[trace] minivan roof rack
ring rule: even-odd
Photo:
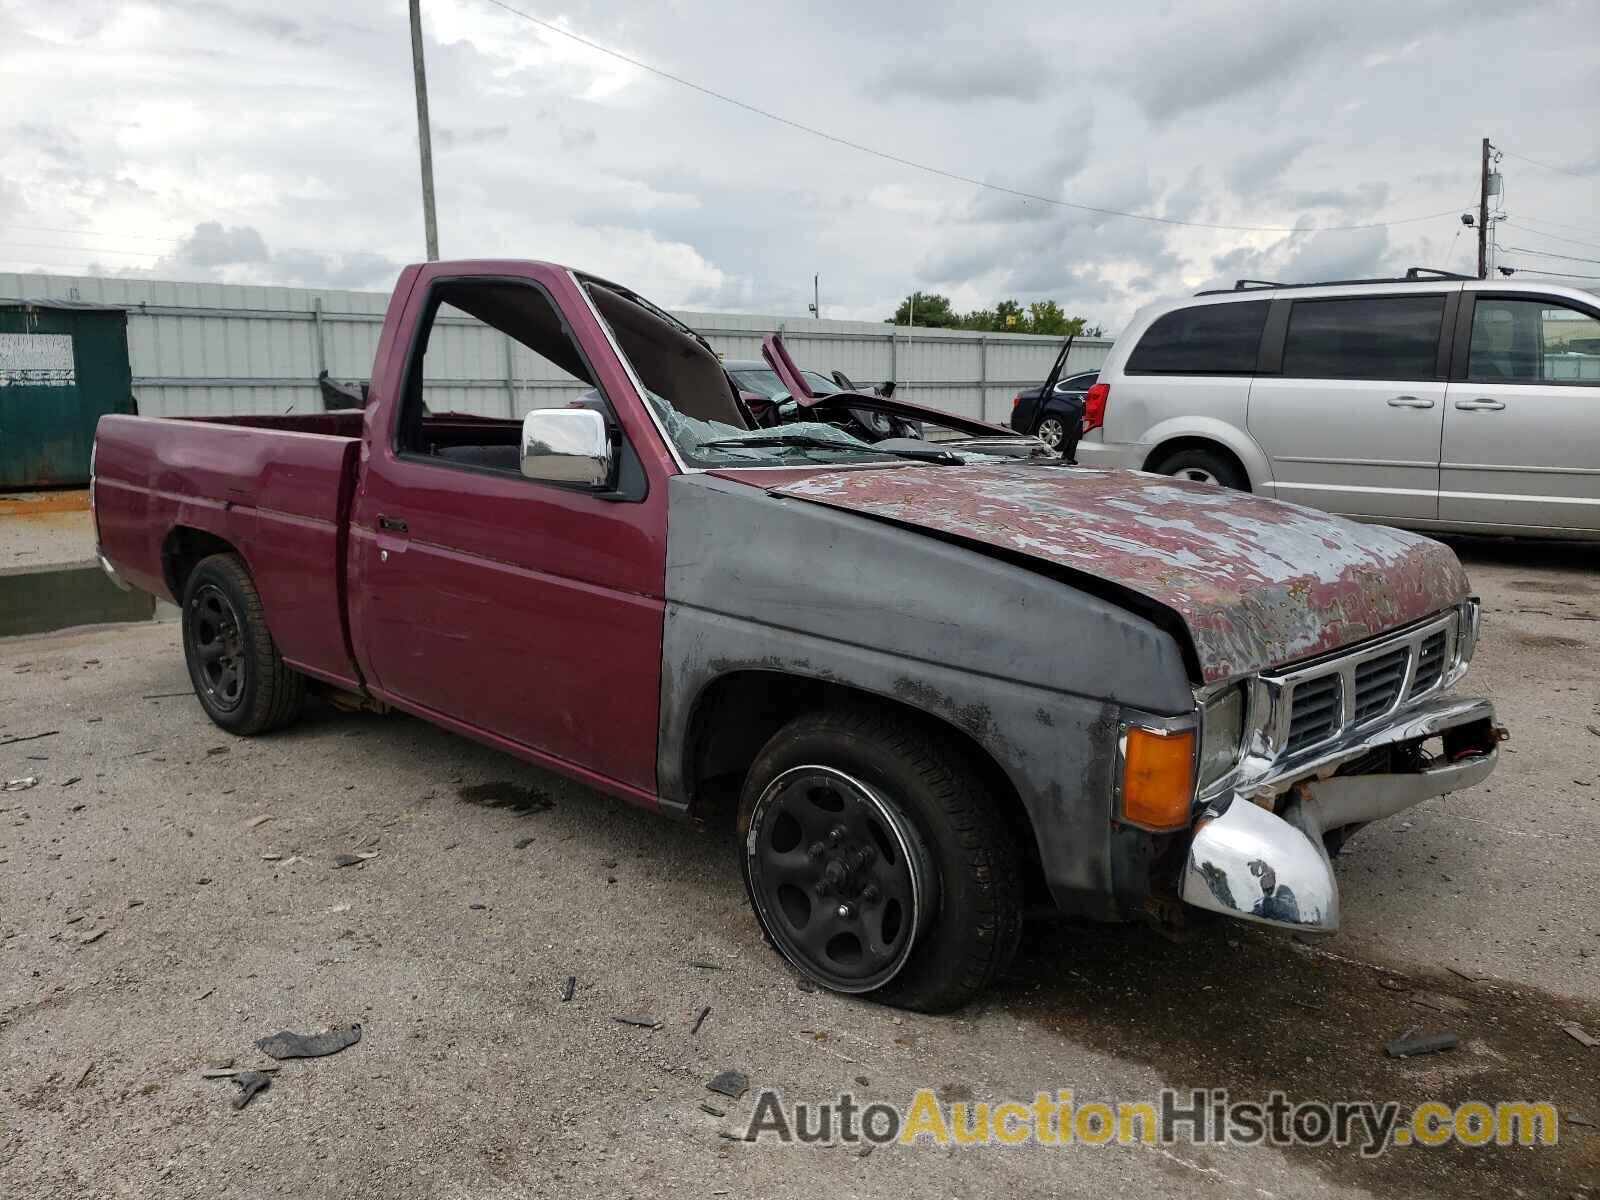
[[[1196,296],[1216,295],[1255,290],[1301,288],[1329,286],[1392,284],[1422,281],[1426,279],[1461,280],[1473,280],[1478,277],[1427,267],[1410,267],[1402,277],[1391,277],[1317,281],[1289,284],[1257,279],[1238,279],[1231,288],[1202,290]]]

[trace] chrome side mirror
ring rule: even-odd
[[[605,487],[611,479],[613,455],[603,414],[588,408],[535,409],[524,417],[521,442],[521,473],[528,478],[553,482],[574,483],[595,488]]]

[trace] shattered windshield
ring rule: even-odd
[[[789,396],[776,372],[770,369],[740,369],[730,372],[738,385],[744,390],[769,399],[774,399]],[[829,395],[839,391],[837,384],[809,368],[801,372],[813,393],[818,396]]]
[[[655,413],[684,460],[697,467],[790,466],[819,462],[890,461],[894,455],[874,452],[871,445],[834,426],[819,422],[787,422],[778,429],[744,429],[722,422],[692,418],[681,413],[654,391],[645,392]],[[834,445],[837,449],[816,445],[734,445],[738,441],[769,442],[775,434]]]

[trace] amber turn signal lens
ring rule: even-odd
[[[1122,794],[1122,820],[1154,831],[1169,831],[1188,826],[1194,791],[1195,734],[1193,730],[1162,732],[1130,726],[1125,735],[1124,768]]]

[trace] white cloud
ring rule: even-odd
[[[1467,262],[1455,214],[1475,194],[1478,137],[1556,165],[1597,163],[1599,29],[1585,0],[1526,4],[1362,1],[1323,7],[1213,0],[1080,11],[1053,0],[1020,0],[993,21],[949,0],[930,0],[913,11],[827,0],[801,7],[764,0],[734,7],[693,0],[658,6],[594,0],[528,11],[717,90],[886,152],[1051,198],[1196,222],[1279,226],[1351,224],[1451,210],[1444,218],[1382,230],[1290,235],[1187,228],[1099,216],[935,177],[760,118],[545,31],[480,0],[429,0],[425,7],[441,244],[446,256],[513,255],[564,261],[627,281],[666,304],[803,314],[817,272],[826,316],[882,317],[912,288],[940,288],[964,307],[1048,296],[1112,329],[1153,297],[1248,273],[1298,278]],[[0,269],[86,267],[241,281],[379,287],[423,251],[406,5],[331,6],[318,0],[77,0],[0,0]],[[1508,198],[1520,216],[1592,228],[1593,182],[1506,159]],[[1493,113],[1483,107],[1483,62],[1493,62]]]

